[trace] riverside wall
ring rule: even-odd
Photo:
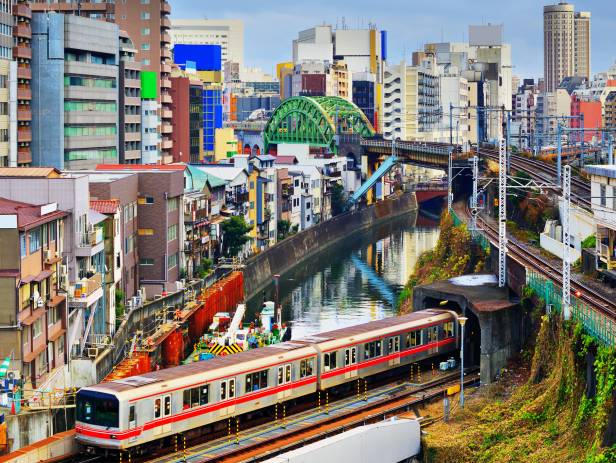
[[[250,258],[245,262],[244,275],[244,293],[247,300],[263,289],[271,282],[273,275],[282,274],[320,250],[332,245],[354,233],[370,228],[383,222],[418,209],[415,193],[410,192],[383,200],[361,209],[343,214],[289,237],[257,255]]]

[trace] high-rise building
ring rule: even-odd
[[[51,12],[52,13],[33,13],[32,26],[33,41],[32,52],[33,73],[32,90],[37,96],[32,103],[32,120],[33,140],[32,145],[33,165],[55,167],[59,169],[78,170],[92,168],[98,163],[118,162],[118,78],[119,30],[116,24],[81,17]]]
[[[222,62],[231,61],[237,63],[241,72],[244,60],[244,23],[240,20],[183,19],[173,19],[171,22],[172,27],[170,32],[173,45],[178,44],[211,45],[221,45],[221,50]]]
[[[169,16],[171,12],[171,6],[167,0],[150,0],[146,1],[134,0],[128,0],[115,3],[115,19],[120,28],[127,32],[139,53],[142,70],[157,73],[159,90],[156,101],[160,104],[159,114],[160,118],[160,156],[158,162],[167,163],[172,161],[171,150],[173,143],[171,138],[172,128],[171,122],[173,113],[171,109],[172,99],[170,94],[171,82],[169,78],[171,74],[171,37],[169,33],[171,26]]]
[[[32,11],[37,12],[50,12],[52,11],[66,14],[111,22],[115,22],[115,0],[96,0],[74,1],[42,0],[30,0]]]
[[[16,164],[20,166],[25,166],[30,164],[32,160],[31,147],[32,136],[31,125],[32,120],[31,105],[31,80],[32,76],[31,63],[32,52],[31,47],[31,41],[32,33],[30,25],[32,14],[29,4],[26,0],[17,0],[13,6],[13,59],[17,64],[17,81],[15,98],[11,98],[17,103],[17,141]],[[10,165],[14,165],[11,161]]]
[[[174,162],[197,163],[201,160],[201,153],[203,149],[203,84],[199,79],[185,75],[171,76],[172,85],[173,109],[175,115],[173,121],[174,130],[172,135],[174,144],[172,150]]]
[[[124,31],[120,31],[119,94],[119,140],[118,147],[120,163],[141,164],[142,137],[141,120],[141,86],[140,77],[141,67],[140,63],[136,58],[137,51],[129,36]]]
[[[589,78],[590,70],[590,12],[575,12],[574,5],[566,2],[561,2],[556,5],[550,5],[544,6],[544,76],[546,83],[546,91],[551,92],[556,89],[564,77],[577,76]]]

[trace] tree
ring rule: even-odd
[[[291,223],[287,220],[279,220],[277,224],[278,234],[278,240],[281,240],[285,238],[289,235],[291,228]]]
[[[336,216],[344,212],[346,204],[346,200],[344,191],[344,187],[339,183],[334,183],[331,187],[331,202],[332,216]]]
[[[225,256],[230,257],[236,256],[242,248],[250,239],[247,234],[253,228],[245,223],[244,217],[238,216],[233,216],[222,223],[223,243],[223,252]]]

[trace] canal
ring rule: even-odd
[[[411,274],[418,258],[423,252],[432,249],[436,244],[439,234],[438,221],[417,213],[411,213],[365,231],[355,234],[312,256],[281,276],[279,282],[279,301],[283,308],[282,320],[292,327],[292,335],[294,339],[304,336],[395,315],[398,295]],[[264,300],[275,300],[275,286],[273,282],[267,289],[248,300],[247,320],[253,319],[259,311]]]

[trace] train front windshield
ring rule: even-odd
[[[79,391],[77,395],[76,406],[76,420],[83,423],[110,428],[119,428],[119,401],[115,396],[108,394],[87,390],[85,391]]]

